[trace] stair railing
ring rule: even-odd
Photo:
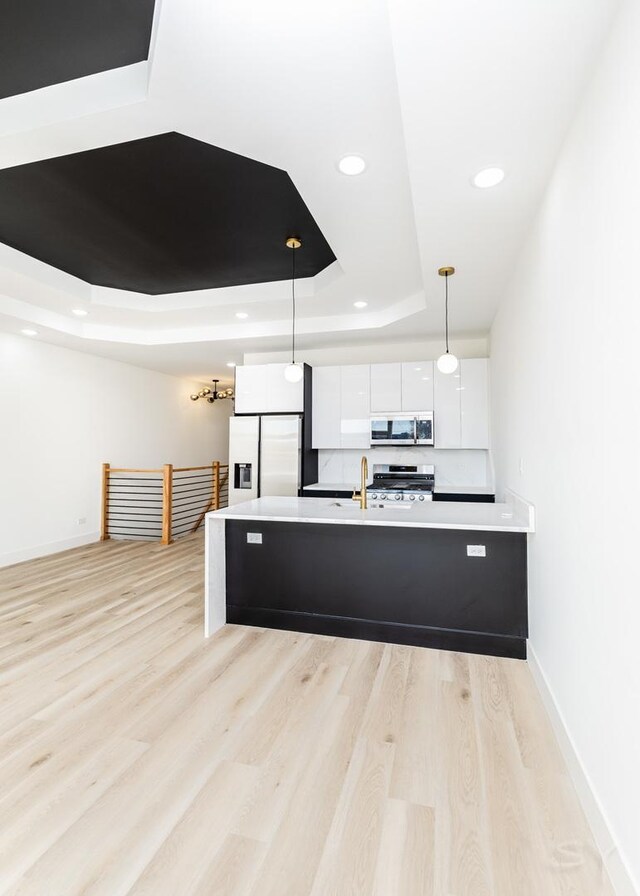
[[[117,468],[105,462],[102,467],[101,541],[113,538],[132,540],[159,540],[161,544],[168,545],[175,539],[193,533],[201,526],[207,512],[227,506],[229,465],[214,461],[208,465],[193,467],[175,467],[169,463],[160,468]]]

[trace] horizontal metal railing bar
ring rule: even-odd
[[[140,496],[118,495],[116,499],[109,502],[111,506],[120,503],[124,506],[128,506],[133,503],[146,503],[152,506],[160,506],[162,503],[162,497],[156,498],[153,496]]]
[[[117,531],[121,533],[128,531],[136,531],[150,533],[161,532],[162,526],[157,524],[149,525],[128,524],[118,523],[113,526],[112,531]]]
[[[173,506],[195,503],[201,503],[208,500],[211,500],[212,496],[210,492],[195,494],[181,496],[173,501]]]
[[[207,507],[201,507],[203,508],[193,509],[176,514],[173,515],[172,520],[175,522],[179,522],[191,517],[197,518],[201,514],[206,511]]]
[[[182,497],[178,500],[174,500],[173,505],[176,506],[184,506],[188,504],[206,502],[212,500],[212,497],[210,493],[205,493],[203,494],[196,494]]]
[[[145,511],[138,511],[133,515],[121,509],[117,509],[113,514],[109,513],[109,519],[113,521],[116,520],[121,520],[132,519],[140,513],[140,519],[144,519],[153,522],[163,519],[161,514],[154,514],[148,515],[143,512]]]
[[[187,494],[191,492],[203,492],[208,491],[210,494],[212,491],[212,484],[211,483],[207,484],[196,484],[192,486],[184,488],[173,488],[173,494],[176,495]]]
[[[139,478],[135,479],[124,479],[112,479],[109,483],[109,488],[123,488],[127,487],[134,488],[153,488],[162,487],[163,481],[160,479],[145,479]]]
[[[180,510],[176,511],[173,515],[172,519],[176,520],[180,517],[187,516],[198,516],[199,513],[203,513],[207,508],[208,504],[202,504],[198,507],[184,507]]]
[[[110,486],[108,490],[109,494],[143,494],[145,493],[162,494],[162,486],[149,486],[137,485],[133,488],[120,485],[115,486]]]
[[[174,480],[173,485],[174,490],[189,487],[208,484],[210,488],[213,484],[215,480],[211,477],[207,477],[205,478],[201,478],[178,481]]]
[[[109,501],[109,506],[114,507],[119,504],[122,507],[132,507],[137,504],[143,504],[147,507],[162,507],[162,498],[158,498],[157,500],[149,495],[142,496],[138,494],[137,499],[131,498],[127,495],[118,495],[117,499],[113,501]]]
[[[183,468],[174,467],[173,470],[174,473],[179,472],[187,472],[192,471],[207,470],[211,471],[212,467],[212,464],[206,464],[208,465],[189,467],[181,467]]]
[[[182,508],[173,513],[172,519],[177,519],[186,515],[197,515],[202,513],[207,510],[208,505],[202,504],[203,505],[188,507],[190,508]]]

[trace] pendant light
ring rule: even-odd
[[[284,371],[284,376],[287,381],[291,383],[296,383],[303,379],[303,367],[299,364],[295,362],[295,315],[296,311],[295,302],[295,250],[299,249],[302,244],[300,239],[296,237],[289,237],[286,241],[286,246],[292,250],[292,358],[291,363],[287,365]]]
[[[454,372],[458,367],[458,360],[456,356],[449,351],[448,314],[448,278],[455,273],[455,268],[451,266],[446,266],[438,269],[438,274],[445,277],[445,351],[437,360],[437,366],[439,371],[444,374],[449,374]]]

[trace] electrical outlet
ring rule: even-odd
[[[248,532],[247,535],[247,544],[262,544],[262,533]]]
[[[85,516],[77,519],[77,525],[81,526],[86,524],[87,521]]]
[[[520,457],[519,460],[519,473],[521,476],[524,472],[524,458]]]
[[[467,545],[467,557],[486,557],[486,549],[485,545]]]

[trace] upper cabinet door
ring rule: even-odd
[[[434,403],[433,360],[423,362],[408,362],[402,364],[401,379],[401,410],[411,412],[433,411]]]
[[[235,367],[235,403],[234,408],[236,414],[263,413],[267,411],[267,365],[247,365]]]
[[[341,447],[341,368],[336,365],[326,367],[314,367],[312,381],[312,448],[317,449],[336,449]]]
[[[434,431],[436,448],[460,448],[461,442],[461,382],[460,367],[454,374],[442,374],[434,364]]]
[[[461,407],[461,438],[460,447],[465,448],[489,449],[489,425],[488,359],[462,359],[460,363]]]
[[[341,432],[341,448],[364,449],[370,448],[370,365],[350,365],[341,367],[340,402]]]
[[[301,413],[304,409],[304,379],[297,383],[289,383],[284,376],[285,364],[248,365],[238,366],[235,371],[236,376],[235,395],[235,414],[256,413]]]
[[[288,365],[284,363],[259,365],[266,368],[267,376],[267,402],[266,413],[302,413],[304,409],[304,378],[296,383],[289,383],[284,376],[284,370]]]
[[[387,363],[385,364],[371,364],[370,370],[371,405],[370,409],[372,413],[402,412],[402,404],[401,363]]]

